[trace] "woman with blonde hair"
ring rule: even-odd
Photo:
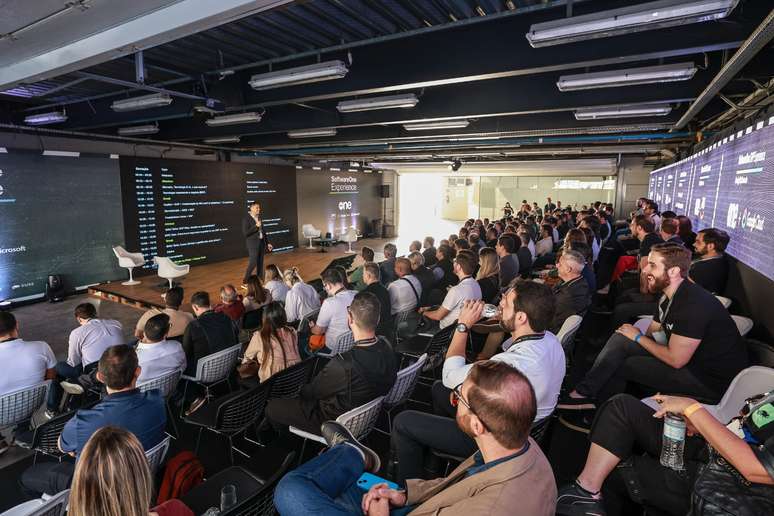
[[[479,252],[479,269],[476,278],[481,290],[483,300],[487,303],[492,303],[499,291],[499,274],[500,272],[499,259],[495,250],[488,247],[483,247]]]
[[[270,291],[264,288],[261,279],[256,275],[251,275],[247,281],[247,293],[243,300],[245,311],[249,311],[256,310],[268,304],[273,300]]]
[[[315,289],[311,286],[305,283],[300,275],[297,266],[286,270],[283,275],[285,283],[289,289],[286,296],[285,305],[286,320],[290,323],[298,321],[306,315],[320,308],[321,304],[319,296]]]
[[[296,330],[288,325],[284,308],[277,301],[264,306],[261,330],[254,333],[244,354],[243,364],[240,368],[240,374],[243,378],[258,376],[260,382],[266,381],[273,375],[301,361],[298,346],[298,339]]]
[[[143,447],[133,434],[121,428],[108,426],[102,428],[93,434],[84,447],[76,466],[70,494],[68,516],[193,516],[192,511],[178,500],[170,500],[152,509],[153,481]]]
[[[270,292],[272,300],[284,303],[286,299],[288,288],[283,281],[283,277],[277,265],[271,264],[266,266],[264,274],[264,287]]]

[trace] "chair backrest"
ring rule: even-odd
[[[345,231],[342,236],[343,240],[347,242],[356,242],[358,237],[357,235],[357,231],[355,228],[351,227]]]
[[[735,315],[731,316],[735,323],[738,329],[741,336],[744,337],[753,327],[753,320],[749,318],[741,316]]]
[[[309,333],[309,321],[316,320],[319,315],[320,308],[310,312],[302,317],[299,323],[298,330],[299,335],[301,335]]]
[[[346,427],[353,435],[357,439],[363,439],[369,434],[375,425],[381,410],[383,404],[384,396],[381,396],[365,404],[355,408],[337,417],[336,421]]]
[[[538,421],[533,422],[530,431],[530,435],[541,447],[549,426],[552,419],[552,413],[544,418]]]
[[[719,300],[724,307],[724,308],[728,309],[731,305],[733,301],[729,298],[722,296],[716,295],[715,297]]]
[[[570,348],[573,342],[575,336],[583,320],[583,318],[579,315],[570,315],[564,322],[560,330],[557,334],[557,338],[560,340],[562,347],[566,350]]]
[[[225,379],[232,371],[235,367],[241,350],[242,344],[237,344],[228,348],[201,358],[197,361],[196,379],[203,383],[211,383]]]
[[[148,461],[152,477],[156,474],[160,465],[163,461],[168,451],[171,437],[168,435],[159,443],[150,449],[145,451],[145,455]]]
[[[69,500],[70,490],[68,489],[51,496],[45,494],[39,499],[33,501],[37,502],[33,507],[29,507],[30,501],[17,508],[24,506],[25,510],[16,512],[15,508],[3,513],[16,516],[63,516],[66,512],[67,507]]]
[[[246,391],[243,391],[231,396],[228,400],[219,405],[216,417],[216,429],[220,432],[230,434],[238,432],[255,422],[257,418],[261,417],[264,411],[270,387],[268,383],[265,382]]]
[[[59,415],[39,425],[34,431],[32,443],[32,449],[46,454],[61,455],[59,447],[59,438],[65,425],[74,415],[76,411],[71,411],[66,413]]]
[[[258,492],[244,500],[244,501],[226,512],[220,513],[223,516],[275,516],[277,513],[273,500],[276,487],[279,482],[292,467],[295,463],[296,453],[291,451],[284,459],[282,464],[263,485],[259,488]]]
[[[117,258],[122,258],[126,257],[128,253],[122,246],[118,245],[117,246],[113,246],[112,250]]]
[[[383,403],[386,409],[403,404],[411,395],[415,387],[425,362],[427,359],[427,354],[423,354],[416,362],[398,371],[394,385],[385,397]]]
[[[10,392],[0,397],[0,428],[16,425],[29,419],[35,411],[42,406],[47,397],[51,382],[51,380],[46,380],[33,386]]]
[[[447,348],[451,341],[455,330],[456,324],[452,324],[437,332],[437,333],[432,336],[425,350],[428,357],[432,357],[438,353],[442,352]]]
[[[354,347],[355,343],[354,334],[350,331],[339,335],[334,343],[330,343],[326,342],[326,346],[330,349],[333,354],[342,353],[346,352],[350,350]]]
[[[142,392],[154,389],[159,389],[163,397],[168,398],[175,390],[182,374],[181,371],[174,371],[161,376],[141,383],[136,386]]]
[[[305,238],[315,238],[320,237],[321,231],[317,229],[311,224],[302,224],[302,233]]]
[[[252,330],[259,329],[262,325],[263,307],[253,310],[248,311],[243,314],[241,324],[242,329],[248,330]]]
[[[749,361],[750,365],[757,365],[774,368],[774,349],[771,345],[761,341],[753,339],[745,339],[748,351]]]
[[[298,397],[301,387],[307,383],[316,358],[308,358],[290,367],[283,370],[271,377],[269,381],[271,385],[269,395],[269,399],[288,399]]]
[[[770,391],[774,386],[774,369],[768,367],[758,366],[752,366],[741,371],[732,381],[719,403],[714,406],[708,406],[709,409],[721,423],[725,424],[732,418],[737,416],[745,400],[750,397],[759,394]]]
[[[170,258],[165,257],[161,257],[155,256],[154,261],[158,267],[158,274],[161,275],[169,273],[175,273],[185,269],[185,265],[181,266],[174,263]]]

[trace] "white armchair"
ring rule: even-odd
[[[352,242],[357,242],[358,238],[357,230],[353,227],[349,228],[340,235],[340,240],[344,242],[348,243],[348,248],[347,253],[354,253],[352,246]]]
[[[311,224],[303,224],[302,231],[303,237],[309,239],[309,249],[313,249],[312,240],[316,238],[320,238],[322,234],[321,230],[317,229]]]
[[[127,251],[121,246],[114,246],[113,251],[118,260],[119,266],[129,269],[129,280],[121,283],[124,285],[136,285],[142,282],[133,279],[133,268],[143,266],[146,262],[142,253],[131,253]]]
[[[154,257],[154,262],[158,267],[158,276],[169,281],[169,287],[173,288],[173,279],[182,277],[188,274],[190,270],[190,265],[176,265],[171,259],[164,257],[158,257]]]

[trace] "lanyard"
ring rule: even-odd
[[[515,346],[523,342],[534,340],[540,340],[544,338],[545,332],[541,333],[525,335],[511,341],[511,342],[507,349],[503,345],[502,347],[503,351],[507,351],[511,349]]]
[[[659,301],[659,319],[662,325],[666,328],[666,318],[671,308],[673,301],[677,294],[677,290],[669,301],[665,310],[662,310],[662,306],[664,299],[667,295],[663,294]]]

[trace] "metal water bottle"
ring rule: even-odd
[[[671,413],[667,413],[664,418],[664,422],[662,444],[662,449],[660,459],[660,463],[664,466],[676,470],[684,470],[684,450],[686,431],[686,423],[683,417]]]

